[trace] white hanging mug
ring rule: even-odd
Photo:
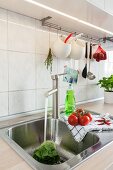
[[[71,41],[71,54],[70,52],[69,58],[71,58],[75,60],[78,60],[84,57],[85,55],[85,44],[83,40],[77,39],[76,41],[74,40]]]
[[[53,54],[58,58],[63,58],[61,59],[66,58],[70,55],[71,49],[71,44],[64,43],[63,40],[59,39],[61,38],[59,36],[56,41],[53,43],[52,50]]]

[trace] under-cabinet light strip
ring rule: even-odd
[[[96,29],[109,34],[113,35],[113,32],[107,30],[100,27],[94,25],[88,22],[86,22],[77,18],[62,12],[58,10],[54,9],[50,7],[40,3],[33,0],[23,0],[33,4],[45,9],[46,9],[55,13],[59,14],[60,15],[68,18],[76,21],[83,24]]]

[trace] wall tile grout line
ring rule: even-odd
[[[37,31],[36,23],[36,18],[35,20],[35,89],[37,89],[37,60],[36,47],[36,37],[37,35],[36,36],[37,32],[36,29]],[[35,90],[35,109],[37,109],[37,99],[38,101],[37,96],[37,90]]]
[[[8,48],[8,9],[7,11],[7,53],[8,65],[8,116],[9,114],[9,61]]]

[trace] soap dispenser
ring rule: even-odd
[[[69,116],[73,111],[74,113],[75,107],[75,97],[72,83],[72,79],[71,81],[70,79],[69,86],[66,92],[65,105],[65,112],[66,116]]]

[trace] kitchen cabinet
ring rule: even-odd
[[[87,0],[88,2],[102,10],[106,12],[111,15],[113,15],[113,0]]]
[[[109,22],[113,20],[113,16],[110,15],[101,10],[87,1],[85,0],[72,0],[68,1],[62,0],[53,1],[47,0],[8,0],[0,0],[0,7],[28,16],[39,19],[40,20],[45,17],[49,16],[53,17],[48,21],[50,22],[57,25],[61,26],[64,29],[70,32],[84,33],[85,34],[96,38],[97,39],[102,38],[106,36],[110,36],[113,35],[113,23]],[[91,1],[102,8],[103,8],[104,4],[103,5],[104,0],[96,0],[96,4],[94,0]],[[93,25],[106,30],[110,32],[105,33],[105,32],[100,30],[93,27],[91,26]],[[43,7],[47,6],[46,7],[46,8]]]
[[[105,11],[110,14],[113,15],[113,0],[105,0]]]
[[[104,10],[105,6],[105,0],[91,0],[87,0],[88,2],[103,10]],[[106,0],[107,1],[109,0]],[[113,0],[111,0],[111,1],[112,1]]]

